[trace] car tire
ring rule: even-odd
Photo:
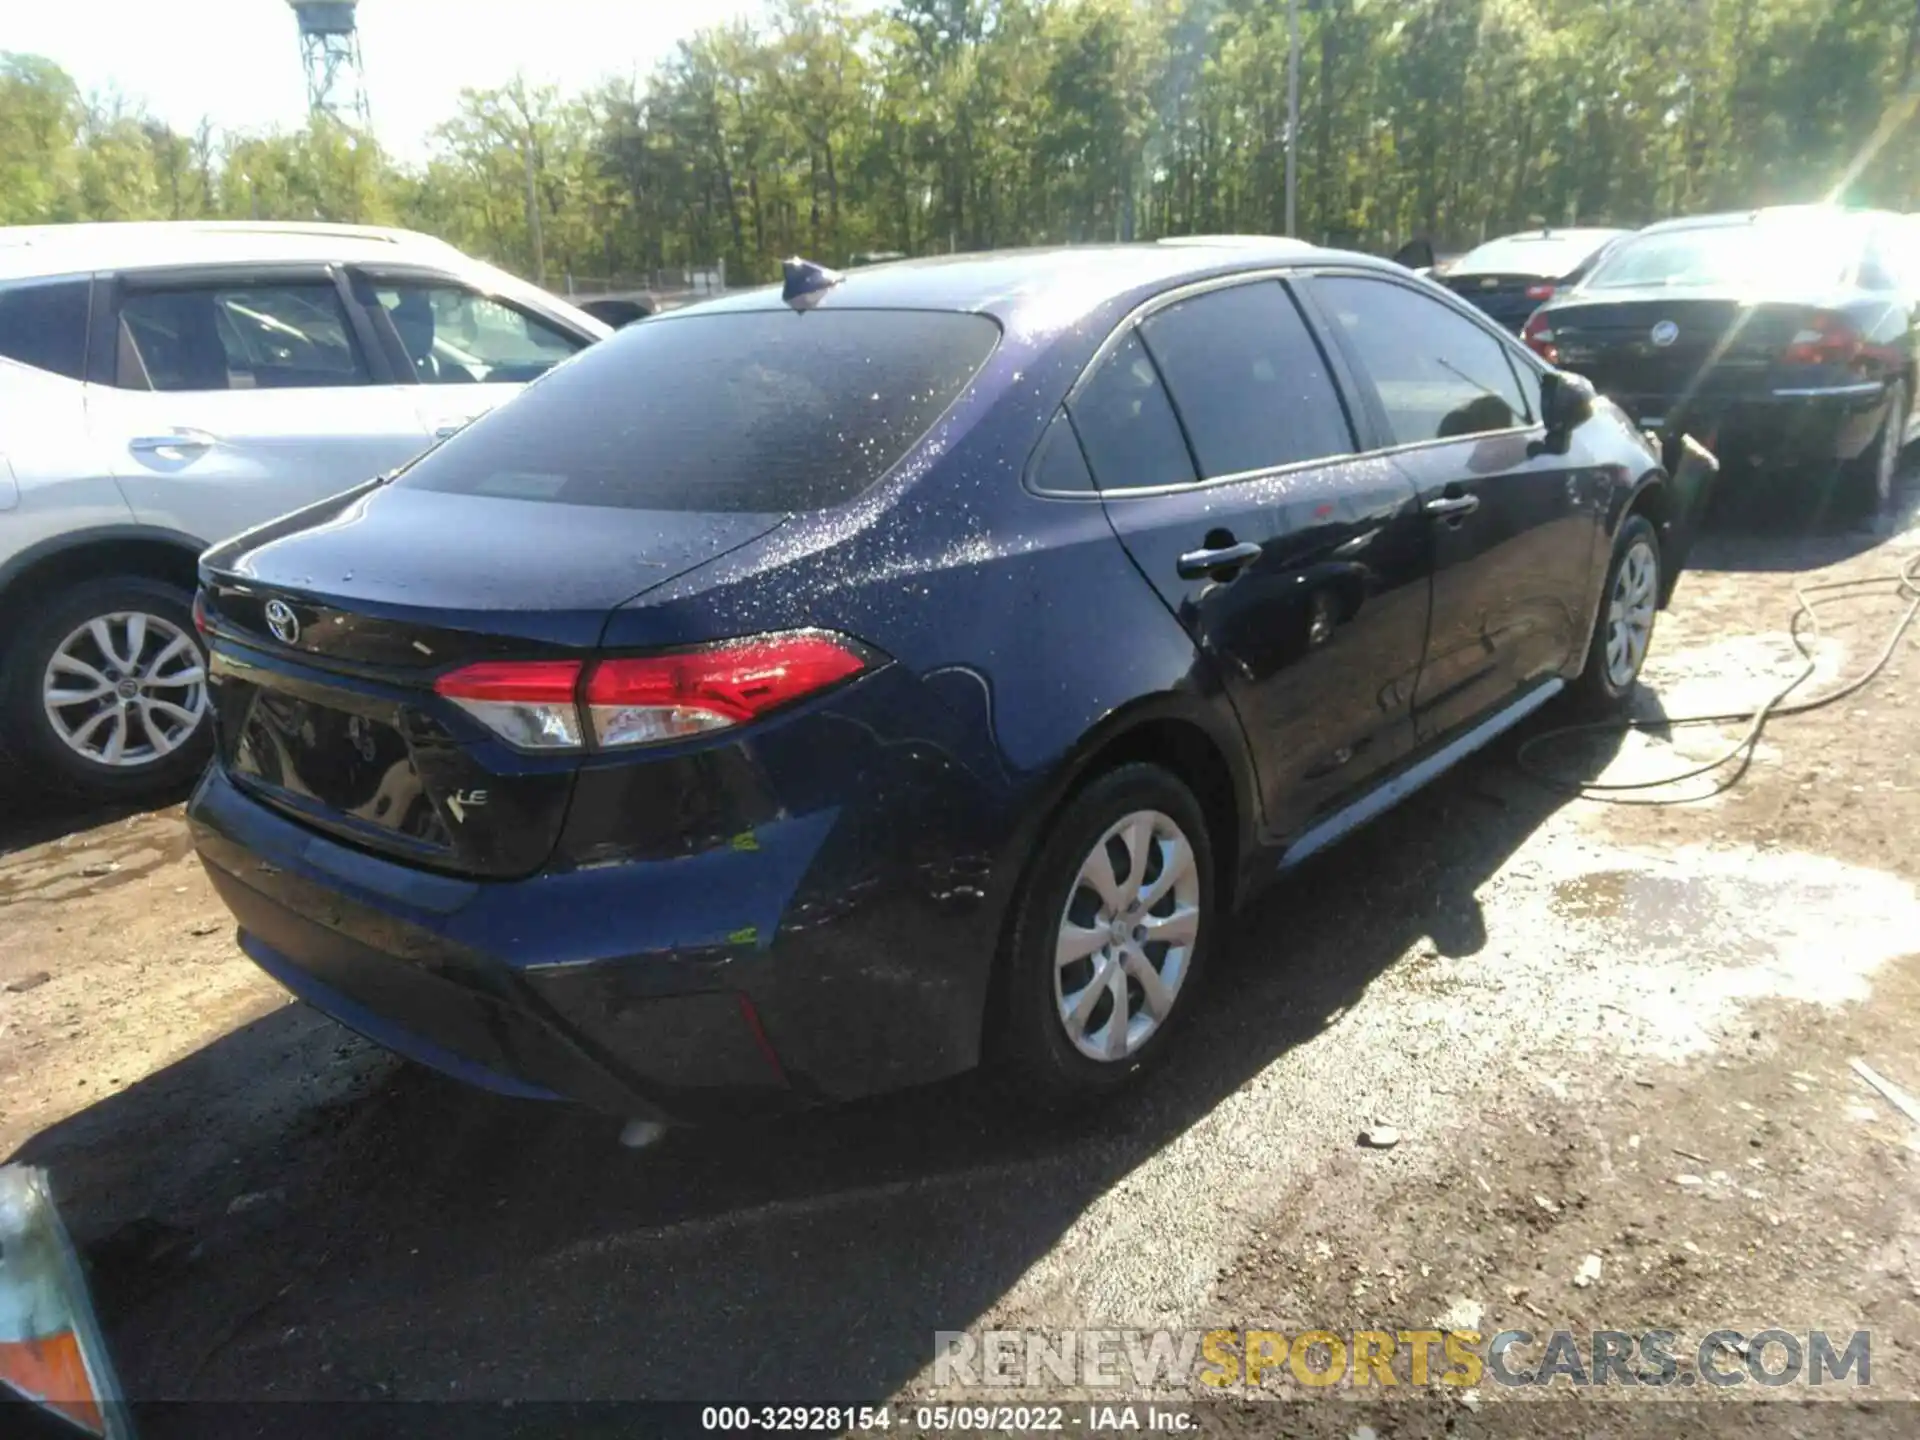
[[[1614,710],[1623,705],[1635,686],[1650,648],[1662,585],[1662,553],[1657,530],[1646,516],[1634,513],[1623,524],[1615,542],[1583,670],[1574,683],[1572,693],[1577,707],[1594,713]]]
[[[1169,1036],[1189,1011],[1220,921],[1215,904],[1214,853],[1204,811],[1190,789],[1168,770],[1132,762],[1100,776],[1071,799],[1055,819],[1027,871],[997,990],[1000,1013],[989,1037],[989,1061],[1006,1096],[1021,1107],[1057,1112],[1097,1101],[1125,1086],[1163,1051]],[[1109,887],[1105,896],[1088,879],[1104,861]],[[1121,1027],[1113,1023],[1122,997],[1127,1007]]]
[[[1891,516],[1895,505],[1895,495],[1910,401],[1904,377],[1889,381],[1890,404],[1880,429],[1865,451],[1848,466],[1848,490],[1852,509],[1860,518],[1875,521]]]
[[[177,587],[151,578],[128,576],[86,582],[49,596],[24,617],[8,647],[0,688],[0,725],[7,752],[40,786],[87,800],[106,802],[159,798],[183,789],[205,765],[211,750],[206,654],[193,624],[191,596]],[[86,696],[62,705],[48,703],[56,695]]]

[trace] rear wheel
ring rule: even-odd
[[[79,585],[50,597],[26,617],[8,651],[5,675],[0,680],[0,716],[9,752],[29,766],[31,779],[89,800],[116,800],[155,797],[184,786],[205,763],[210,749],[206,658],[192,620],[191,598],[176,587],[142,577],[116,577]]]
[[[1067,804],[1031,864],[1011,942],[995,1044],[1000,1075],[1021,1102],[1053,1109],[1097,1099],[1121,1087],[1161,1051],[1175,1023],[1188,1009],[1215,928],[1213,852],[1204,812],[1190,790],[1171,773],[1152,765],[1130,764],[1102,776]]]
[[[1661,591],[1661,551],[1656,529],[1643,514],[1628,517],[1617,539],[1585,667],[1573,686],[1576,699],[1589,710],[1613,709],[1622,704],[1637,682],[1650,647]]]
[[[1896,484],[1908,415],[1909,399],[1905,379],[1894,379],[1888,386],[1889,406],[1881,429],[1867,449],[1851,466],[1851,492],[1856,512],[1870,519],[1878,519],[1893,514]]]

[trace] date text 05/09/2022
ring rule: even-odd
[[[1052,1404],[1014,1405],[973,1404],[900,1406],[709,1406],[701,1410],[702,1429],[711,1432],[886,1433],[897,1426],[909,1433],[1042,1433],[1049,1432],[1116,1433],[1130,1431],[1185,1433],[1195,1428],[1192,1413],[1180,1407],[1137,1403],[1102,1403],[1072,1406]]]

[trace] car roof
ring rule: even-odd
[[[1157,242],[981,252],[896,261],[850,270],[815,302],[819,309],[918,309],[985,313],[1010,326],[1026,319],[1053,327],[1115,300],[1140,302],[1174,285],[1242,272],[1317,262],[1353,263],[1401,275],[1410,273],[1385,259],[1326,249],[1284,237],[1234,235],[1172,238]],[[738,292],[655,317],[662,322],[726,312],[773,310],[785,305],[780,286],[769,286]]]
[[[1649,225],[1640,234],[1663,234],[1689,230],[1824,219],[1835,222],[1860,222],[1893,218],[1892,212],[1819,204],[1805,204],[1768,207],[1745,211],[1725,212],[1667,220]]]
[[[448,243],[416,232],[382,227],[310,223],[235,221],[135,221],[0,227],[0,280],[35,278],[113,270],[229,263],[429,263],[439,265],[473,263]]]
[[[1598,241],[1632,232],[1626,229],[1615,227],[1548,227],[1511,233],[1490,238],[1474,248],[1503,242],[1536,240],[1547,241],[1584,240]]]

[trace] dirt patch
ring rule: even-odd
[[[1877,1395],[1920,1393],[1914,1128],[1853,1076],[1853,1056],[1920,1092],[1920,884],[1915,647],[1910,639],[1879,683],[1849,702],[1772,728],[1739,786],[1696,804],[1627,807],[1568,800],[1521,775],[1510,744],[1471,763],[1285,884],[1235,929],[1184,1043],[1150,1089],[1065,1132],[1007,1117],[959,1086],[629,1155],[595,1117],[475,1095],[390,1061],[283,998],[234,948],[224,912],[186,850],[177,808],[52,835],[0,858],[0,1146],[49,1163],[95,1271],[112,1340],[135,1394],[203,1396],[877,1399],[928,1395],[934,1331],[1004,1327],[1480,1328],[1870,1328]],[[1784,637],[1794,583],[1887,571],[1913,552],[1904,537],[1871,550],[1846,539],[1708,544],[1659,629],[1650,702],[1671,714],[1756,700],[1798,668]],[[1730,742],[1730,726],[1551,752],[1641,779]],[[1826,615],[1816,690],[1864,663],[1898,608],[1888,596]],[[1218,1428],[1354,1435],[1370,1411],[1324,1405],[1215,1414]],[[1444,1414],[1381,1422],[1379,1434],[1483,1434],[1484,1417],[1451,1400]],[[1390,1149],[1356,1144],[1375,1125],[1396,1132]]]
[[[10,1152],[39,1129],[193,1052],[213,1036],[284,1005],[285,994],[237,954],[229,918],[191,854],[180,807],[175,805],[0,856],[0,1153]]]

